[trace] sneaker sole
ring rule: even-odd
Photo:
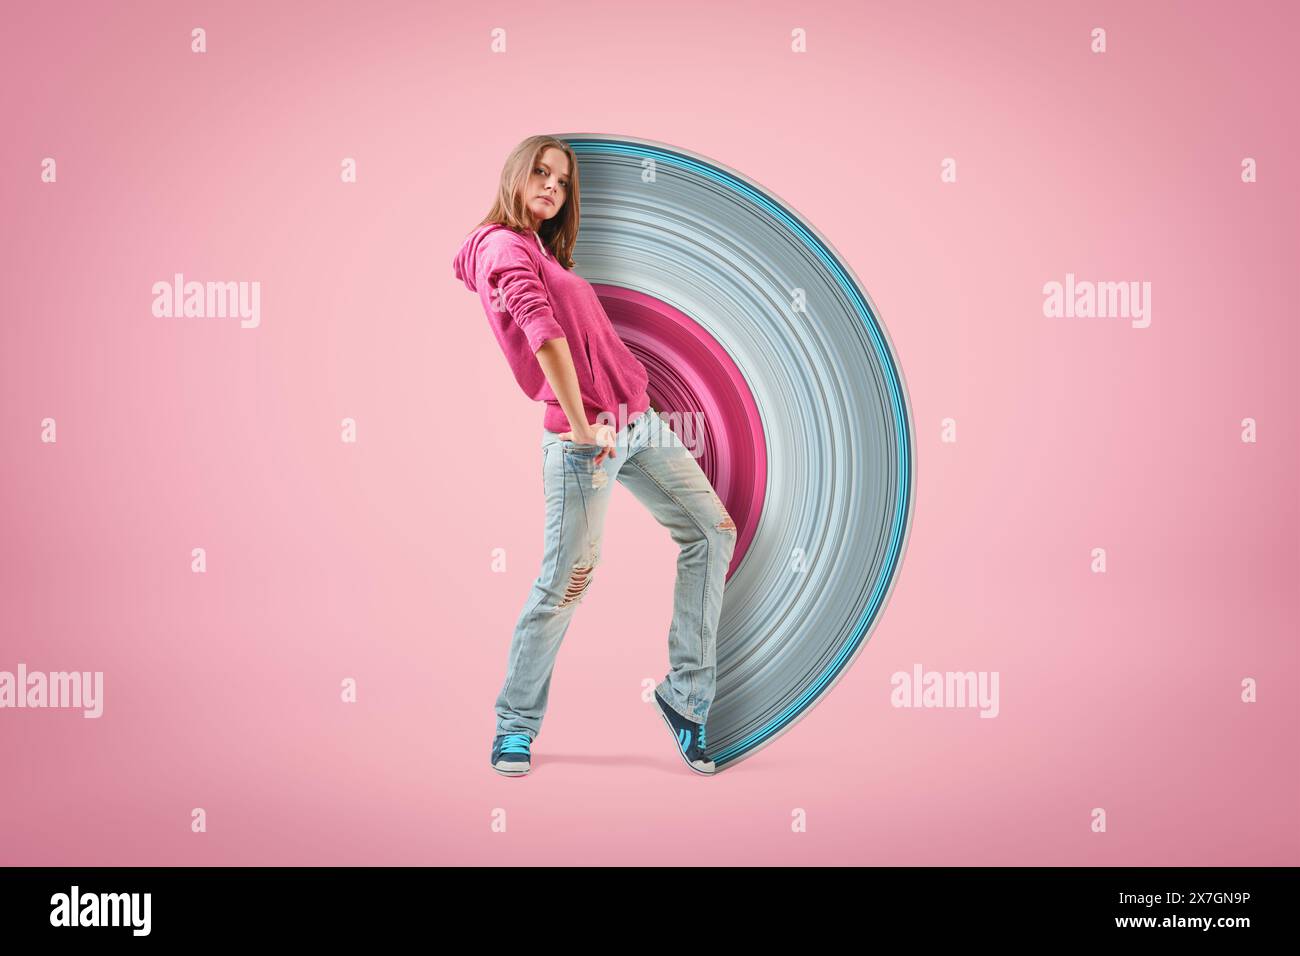
[[[717,769],[709,770],[702,769],[694,765],[688,758],[680,746],[675,746],[676,751],[689,769],[698,774],[708,776],[714,775]],[[673,737],[676,742],[676,730],[667,716],[661,710],[661,716]]]
[[[497,773],[507,776],[521,776],[530,772],[532,766],[524,765],[522,769],[503,769],[506,767],[518,767],[522,765],[516,764],[506,763],[504,764],[493,764],[492,767]]]

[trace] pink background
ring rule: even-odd
[[[1297,434],[1295,275],[1297,244],[1295,7],[1280,3],[665,3],[619,12],[605,4],[175,3],[23,5],[7,10],[0,69],[4,114],[0,451],[3,455],[0,669],[105,671],[104,717],[63,710],[0,710],[2,864],[837,863],[924,864],[1300,864],[1296,746]],[[675,546],[628,493],[615,494],[600,569],[561,652],[532,776],[505,780],[487,762],[509,637],[541,555],[540,409],[521,395],[450,259],[489,204],[506,151],[526,134],[618,133],[682,146],[742,171],[802,212],[853,266],[879,307],[906,376],[918,431],[916,518],[898,585],[871,642],[836,688],[794,730],[713,780],[689,774],[640,687],[664,674]],[[153,318],[151,284],[179,271],[194,279],[262,282],[262,324]],[[1044,318],[1041,287],[1071,271],[1082,279],[1151,281],[1153,324]],[[912,668],[999,671],[1002,713],[891,708],[889,676]],[[1089,573],[1091,548],[1108,549],[1109,574]],[[1089,52],[1092,27],[1108,29],[1109,53]],[[208,573],[190,573],[190,548],[207,548]],[[207,28],[208,53],[190,53],[191,27]],[[491,28],[507,29],[508,53],[489,53]],[[43,417],[58,419],[58,444],[39,442]],[[341,418],[358,420],[359,443],[339,441]],[[339,182],[343,157],[357,158],[359,183]],[[1258,444],[1239,441],[1241,418],[1258,420]],[[1259,182],[1240,182],[1242,157],[1258,159]],[[344,677],[359,681],[359,703],[339,702]],[[1259,702],[1239,702],[1244,676],[1259,681]],[[789,52],[792,28],[808,30],[808,53]],[[1090,832],[1091,808],[1108,810],[1108,833]],[[58,184],[39,181],[45,156],[58,160]],[[939,182],[946,156],[958,160],[958,183]],[[207,810],[208,832],[190,833],[193,807]],[[958,444],[939,442],[946,417],[958,421]],[[792,809],[808,812],[808,832],[791,833]],[[496,807],[508,812],[507,833],[489,828]]]

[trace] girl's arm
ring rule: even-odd
[[[503,308],[523,331],[540,366],[569,422],[573,440],[581,444],[597,444],[596,430],[587,421],[572,355],[564,332],[555,320],[549,297],[533,262],[535,253],[518,233],[503,229],[489,235],[483,249],[482,265],[489,287],[498,290],[497,308]]]
[[[536,352],[536,357],[560,405],[568,418],[574,441],[583,444],[596,444],[595,429],[587,420],[572,355],[566,338],[560,337],[545,341]]]

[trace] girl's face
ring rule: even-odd
[[[544,221],[556,216],[567,200],[570,174],[568,159],[564,152],[554,147],[549,147],[544,152],[531,172],[524,186],[526,208],[535,220],[534,230]]]

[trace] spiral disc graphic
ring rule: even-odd
[[[735,170],[679,147],[624,136],[573,134],[559,137],[571,145],[580,163],[581,232],[574,253],[576,271],[593,284],[621,337],[650,371],[650,398],[692,449],[739,528],[717,635],[717,693],[707,723],[710,756],[720,771],[757,751],[794,725],[836,684],[868,639],[887,602],[907,543],[914,499],[914,430],[905,383],[876,307],[852,271],[824,238],[789,205]]]

